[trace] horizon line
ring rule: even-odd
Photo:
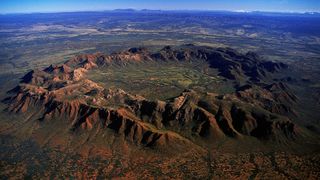
[[[115,9],[95,10],[73,10],[67,11],[69,10],[63,11],[41,11],[21,12],[16,12],[0,13],[1,15],[26,14],[41,14],[60,13],[68,13],[87,12],[99,12],[118,11],[125,11],[134,12],[153,11],[198,11],[203,12],[207,11],[216,12],[224,12],[243,13],[253,13],[257,12],[264,13],[278,13],[297,14],[320,14],[320,11],[281,11],[261,10],[240,10],[242,9],[236,10],[228,10],[208,9],[150,9],[142,8],[144,9],[128,8],[117,8]]]

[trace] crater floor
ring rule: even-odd
[[[115,65],[103,68],[98,68],[88,72],[88,79],[92,80],[107,89],[112,88],[119,88],[131,94],[137,94],[152,100],[164,100],[177,96],[186,89],[192,89],[200,93],[204,93],[208,92],[213,93],[226,94],[234,91],[234,89],[231,82],[227,82],[225,78],[219,76],[217,71],[208,67],[208,64],[204,62],[173,62],[147,62],[145,63],[139,63],[129,64],[125,66],[117,66]]]

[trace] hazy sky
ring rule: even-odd
[[[264,11],[273,11],[298,12],[313,11],[320,12],[320,0],[0,0],[0,13],[32,12],[59,12],[63,11],[108,10],[120,8],[150,9],[177,10],[233,10],[233,11],[238,10],[251,11],[255,10]]]

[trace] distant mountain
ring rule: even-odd
[[[129,8],[127,9],[115,9],[112,11],[123,12],[133,12],[137,11],[137,10]]]

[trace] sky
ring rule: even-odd
[[[130,8],[137,9],[149,9],[172,10],[218,10],[241,11],[263,11],[286,12],[320,12],[320,0],[0,0],[0,13],[19,13],[42,12],[61,12],[84,11],[95,11]]]

